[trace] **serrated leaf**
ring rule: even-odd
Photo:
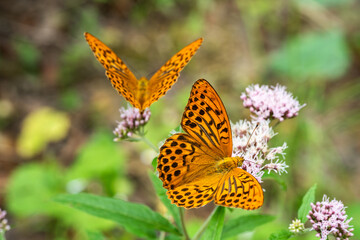
[[[176,234],[180,234],[176,227],[158,213],[153,211],[148,207],[142,204],[127,202],[122,200],[88,194],[76,194],[72,195],[60,195],[55,198],[55,201],[66,204],[92,215],[114,221],[118,223],[128,231],[140,237],[155,238],[156,234],[155,230],[168,232]]]
[[[166,192],[167,190],[163,188],[161,180],[152,172],[150,172],[149,175],[155,189],[155,191],[157,195],[161,201],[172,215],[178,227],[179,226],[180,227],[181,226],[181,222],[179,212],[180,209],[175,205],[171,203],[170,199],[167,196]]]
[[[237,218],[230,220],[226,223],[224,227],[222,236],[224,239],[230,237],[231,237],[244,232],[251,231],[257,227],[272,221],[275,219],[275,216],[263,214],[251,214],[253,215],[249,215],[241,216]]]
[[[225,209],[224,207],[218,206],[211,218],[208,226],[203,234],[202,240],[220,240],[222,235],[223,226],[224,226]]]
[[[269,238],[269,240],[286,240],[290,238],[293,234],[287,230],[282,230],[276,233],[272,233]]]
[[[310,203],[314,203],[315,199],[315,193],[317,185],[315,184],[310,188],[304,196],[302,200],[302,203],[298,211],[298,218],[302,221],[300,222],[305,223],[307,220],[307,216],[311,208],[311,207]]]

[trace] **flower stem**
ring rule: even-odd
[[[159,240],[164,240],[166,235],[166,232],[161,231],[159,236]]]
[[[0,240],[5,240],[5,233],[4,232],[0,232]]]
[[[186,240],[190,240],[190,238],[187,232],[185,224],[184,215],[184,209],[180,207],[179,208],[179,213],[181,221],[181,226]]]
[[[281,121],[277,119],[275,123],[273,123],[273,126],[271,126],[273,129],[277,127]]]
[[[309,232],[313,231],[313,229],[311,228],[305,228],[305,229],[298,233],[293,233],[293,235],[292,235],[288,238],[293,238],[297,236],[303,235]]]
[[[140,135],[141,140],[144,142],[150,147],[157,153],[159,149],[152,143],[143,135]]]
[[[219,206],[216,206],[213,210],[212,212],[205,221],[193,238],[193,240],[195,240],[199,239],[207,227],[212,217],[216,211]]]

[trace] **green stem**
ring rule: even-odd
[[[294,237],[302,235],[312,231],[314,230],[311,228],[305,228],[304,230],[298,233],[292,233],[294,234],[289,237],[290,238],[294,238]]]
[[[280,122],[281,121],[277,119],[275,123],[274,122],[273,126],[271,126],[274,130],[279,124]]]
[[[166,236],[166,232],[161,231],[160,233],[159,240],[164,240]]]
[[[144,142],[150,147],[157,153],[159,150],[156,146],[147,139],[144,135],[140,135],[141,140]]]
[[[187,232],[185,224],[184,215],[184,209],[180,207],[179,206],[179,211],[181,222],[181,226],[186,240],[190,240],[190,238]]]
[[[205,221],[198,231],[195,235],[192,240],[196,240],[199,239],[207,227],[212,217],[215,213],[217,209],[220,206],[216,206],[213,210],[212,212]]]

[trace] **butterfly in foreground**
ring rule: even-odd
[[[153,103],[166,93],[177,80],[181,71],[191,59],[201,45],[203,40],[201,37],[181,50],[169,60],[149,79],[142,77],[138,80],[134,75],[120,58],[108,47],[94,36],[89,33],[85,33],[85,38],[97,59],[103,66],[106,70],[106,75],[111,82],[114,88],[128,101],[142,112]]]
[[[205,79],[200,79],[193,85],[188,102],[185,108],[181,122],[181,127],[187,133],[177,133],[168,138],[160,149],[157,168],[159,176],[163,183],[163,187],[167,190],[167,194],[173,203],[184,208],[194,208],[203,206],[214,200],[215,204],[230,207],[242,208],[249,210],[256,209],[262,206],[263,202],[263,191],[261,185],[252,175],[241,168],[244,159],[241,157],[232,157],[232,136],[230,123],[224,106],[219,96],[212,86]]]

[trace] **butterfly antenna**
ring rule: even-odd
[[[245,146],[246,149],[255,131],[259,126],[259,122],[258,122],[252,132]],[[244,155],[245,151],[243,151],[243,153]],[[242,156],[243,158],[243,154]]]

